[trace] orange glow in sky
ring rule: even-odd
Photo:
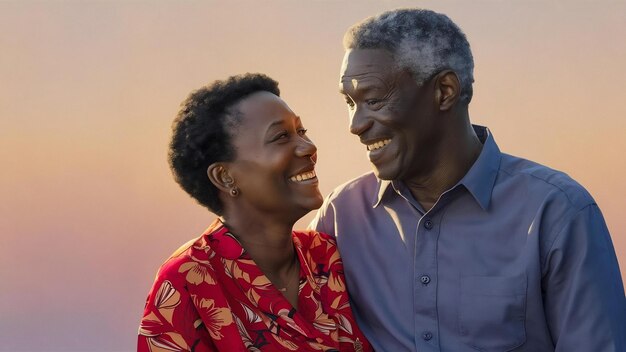
[[[318,174],[323,195],[339,184],[370,169],[364,148],[348,131],[348,113],[338,90],[343,32],[356,21],[389,9],[416,5],[414,1],[354,2],[325,1],[293,2],[272,0],[260,2],[146,2],[12,1],[0,3],[0,295],[0,351],[126,351],[134,349],[137,329],[146,296],[159,265],[181,244],[201,233],[214,217],[193,201],[174,183],[165,160],[170,126],[181,101],[192,90],[217,79],[244,72],[263,72],[279,81],[283,98],[303,121],[319,150]],[[589,189],[605,215],[624,274],[626,270],[626,182],[626,138],[626,64],[626,3],[611,1],[471,1],[421,1],[418,5],[448,14],[467,33],[476,61],[474,96],[469,112],[473,122],[490,127],[501,150],[564,171]],[[311,213],[297,225],[304,227],[311,218]]]

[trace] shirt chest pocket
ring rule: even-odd
[[[464,343],[479,351],[488,352],[503,352],[510,351],[522,345],[526,341],[525,322],[526,298],[526,275],[502,277],[470,276],[461,278],[461,285],[459,306],[458,325],[459,333]]]

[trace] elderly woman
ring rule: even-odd
[[[192,93],[184,103],[173,125],[173,136],[170,148],[170,164],[177,181],[193,198],[219,216],[200,237],[182,246],[161,266],[147,301],[139,332],[138,351],[370,351],[371,347],[355,323],[346,291],[342,264],[333,239],[321,233],[292,231],[293,224],[308,212],[319,207],[322,201],[314,168],[316,161],[316,147],[307,136],[301,121],[280,97],[277,82],[261,74],[247,74],[216,82]]]

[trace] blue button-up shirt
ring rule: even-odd
[[[460,352],[464,351],[591,352],[626,352],[626,301],[616,256],[604,219],[594,200],[585,189],[565,174],[527,160],[501,153],[489,131],[485,127],[474,126],[483,144],[480,156],[465,176],[453,187],[444,193],[430,210],[425,211],[401,182],[380,181],[370,172],[339,187],[328,196],[312,224],[319,231],[335,235],[344,263],[347,282],[358,324],[378,351]]]

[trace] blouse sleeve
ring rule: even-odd
[[[373,350],[371,345],[357,325],[350,303],[345,280],[343,264],[336,246],[335,239],[325,234],[319,233],[318,235],[327,243],[327,261],[329,264],[329,276],[327,284],[322,291],[326,298],[327,302],[331,302],[330,307],[334,312],[333,317],[339,327],[339,339],[341,351],[351,351],[368,352]]]
[[[201,321],[197,314],[189,295],[182,282],[178,283],[176,279],[168,279],[158,276],[148,297],[139,329],[137,351],[142,352],[173,351],[218,351],[213,346],[208,344],[211,340],[203,335],[204,329],[199,329]]]

